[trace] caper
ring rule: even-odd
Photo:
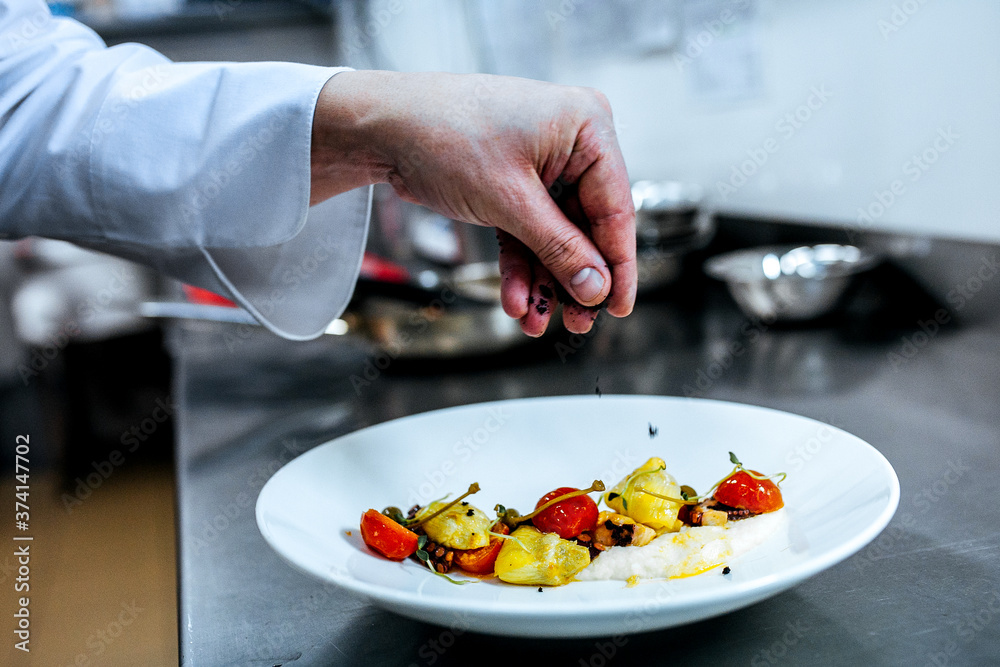
[[[406,519],[402,511],[398,507],[390,506],[383,509],[382,514],[390,518],[397,523],[404,524]]]

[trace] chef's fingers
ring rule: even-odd
[[[564,326],[569,332],[579,334],[584,334],[589,332],[599,314],[600,310],[595,308],[588,308],[573,304],[564,304],[562,313]]]
[[[527,313],[520,321],[522,330],[529,336],[538,337],[544,333],[549,323],[552,312],[557,304],[555,296],[555,282],[550,272],[542,266],[539,262],[535,261],[532,266],[533,272],[533,278],[531,290],[528,300],[528,308]]]
[[[601,303],[611,290],[612,272],[600,251],[581,228],[569,220],[537,178],[527,184],[519,194],[521,202],[511,219],[504,221],[504,227],[520,239],[573,297],[583,305],[595,305]]]
[[[612,150],[603,151],[581,174],[577,183],[576,195],[590,228],[590,235],[597,248],[606,260],[610,271],[613,287],[607,305],[608,312],[617,317],[624,317],[631,312],[635,302],[637,285],[635,214],[627,172],[621,155],[616,144]],[[580,301],[586,305],[593,305],[589,302]]]
[[[518,239],[500,229],[496,229],[496,235],[500,247],[499,256],[499,265],[501,277],[501,303],[506,314],[511,318],[521,320],[528,312],[528,299],[532,285],[532,270],[531,266],[532,254]]]

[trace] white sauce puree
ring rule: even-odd
[[[614,547],[602,553],[586,568],[575,577],[581,581],[608,580],[627,580],[634,575],[640,578],[670,578],[694,575],[732,560],[762,544],[787,524],[785,509],[742,520],[730,522],[726,527],[714,526],[682,527],[679,532],[663,534],[644,547]]]

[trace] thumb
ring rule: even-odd
[[[536,186],[529,189],[525,208],[528,212],[526,216],[511,223],[506,229],[528,247],[576,301],[585,306],[595,306],[604,301],[611,289],[611,273],[604,258],[593,242],[582,229],[566,217],[541,183],[536,180]]]

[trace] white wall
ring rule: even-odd
[[[373,11],[384,10],[376,35],[383,65],[407,70],[430,69],[469,71],[489,61],[494,69],[601,88],[615,109],[620,141],[633,179],[677,179],[703,183],[721,208],[733,212],[971,239],[1000,240],[1000,2],[989,0],[767,0],[754,4],[755,19],[706,27],[705,17],[718,16],[727,3],[714,0],[665,0],[657,6],[641,0],[494,0],[471,18],[466,0],[417,0],[409,3],[373,2]],[[675,25],[673,43],[668,29],[660,31],[664,48],[655,54],[641,53],[601,12],[622,22],[644,11],[631,30],[648,29],[651,20]],[[494,48],[486,55],[469,36],[478,33],[476,17],[485,17],[487,37]],[[935,162],[922,168],[912,158],[925,152]],[[700,53],[689,44],[700,36],[705,48]],[[744,182],[733,173],[734,168],[751,174]],[[782,120],[797,111],[805,122]],[[719,74],[730,80],[713,88]]]

